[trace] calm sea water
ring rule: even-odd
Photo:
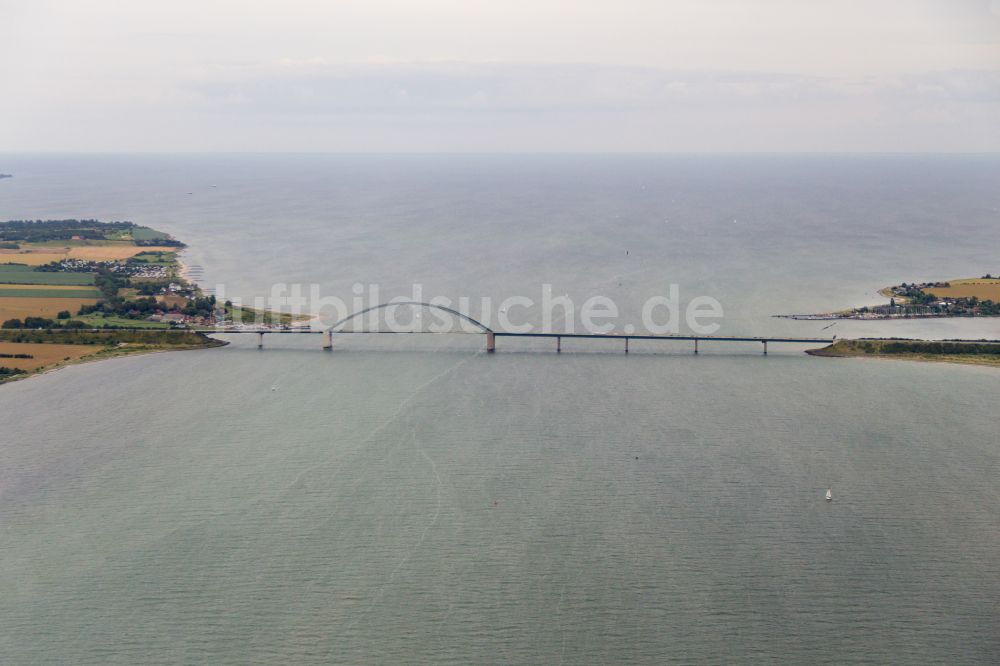
[[[1000,375],[992,368],[811,358],[792,347],[763,356],[755,346],[685,348],[568,344],[558,357],[538,345],[501,340],[499,354],[485,355],[479,336],[347,336],[327,355],[313,336],[275,338],[263,351],[235,335],[231,347],[84,364],[0,388],[0,663],[592,663],[596,662],[989,663],[1000,658],[1000,435],[996,406]],[[579,300],[602,293],[618,302],[624,322],[638,323],[641,301],[678,283],[684,299],[707,294],[723,303],[725,333],[819,335],[825,323],[773,319],[774,313],[819,311],[879,300],[874,290],[889,283],[1000,272],[1000,157],[967,157],[44,156],[0,157],[0,217],[129,219],[169,231],[189,243],[188,260],[204,267],[206,281],[249,299],[278,283],[318,283],[326,293],[349,296],[353,282],[378,283],[388,298],[420,281],[427,295],[539,298],[542,282]],[[824,334],[1000,337],[996,320],[840,323]]]

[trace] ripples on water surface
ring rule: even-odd
[[[995,653],[998,584],[996,376],[985,369],[805,359],[795,356],[500,353],[490,356],[458,344],[433,350],[369,349],[353,339],[332,355],[283,340],[282,348],[259,351],[246,343],[216,351],[164,355],[80,366],[4,388],[4,411],[23,415],[8,425],[3,484],[2,652],[9,664],[42,661],[166,662],[373,661],[533,662],[786,660],[975,662]],[[834,487],[835,502],[822,501],[827,485]],[[39,400],[60,407],[40,413]]]
[[[0,663],[595,663],[600,662],[989,663],[999,655],[998,371],[984,368],[809,358],[790,348],[762,356],[756,346],[690,349],[633,345],[633,353],[567,342],[561,355],[502,339],[498,354],[485,355],[480,337],[345,336],[334,353],[321,353],[318,338],[275,337],[262,352],[245,338],[224,349],[157,355],[78,366],[0,388],[3,463],[0,473]],[[663,239],[649,242],[676,263],[660,270],[652,258],[634,273],[638,286],[669,280],[721,290],[731,332],[786,325],[752,314],[804,303],[785,278],[801,272],[804,286],[824,285],[824,272],[850,255],[798,257],[808,235],[786,230],[751,252],[733,248],[748,238],[694,236],[685,252]],[[142,218],[142,192],[156,200],[148,177],[139,194],[106,182],[93,193],[64,176],[47,200],[42,185],[24,185],[2,204],[7,217],[36,213],[129,217],[200,237],[205,256],[225,257],[228,250],[205,220],[220,224],[226,210],[180,208],[172,228],[164,194],[158,221]],[[281,268],[345,282],[364,265],[319,260],[319,231],[299,264],[294,241],[255,244],[276,229],[250,221],[240,243],[267,280],[285,279]],[[448,244],[399,247],[398,260],[366,255],[403,281],[423,259],[434,280],[455,281],[472,260]],[[567,276],[580,275],[591,240],[568,234],[566,257],[554,242],[526,255]],[[986,195],[972,188],[964,222],[981,232],[966,254],[996,237]],[[868,279],[867,254],[819,298],[835,305]],[[732,281],[684,254],[732,251]],[[516,234],[481,261],[492,273],[470,279],[482,286],[503,272],[494,263],[520,244]],[[955,270],[962,257],[925,251],[919,259],[935,271]],[[234,257],[220,272],[249,291],[257,284]],[[406,224],[381,211],[413,240],[429,230],[418,212]],[[857,237],[876,249],[887,232],[880,227]],[[320,218],[317,200],[305,199],[300,216]],[[888,183],[888,200],[904,200],[908,188]],[[532,210],[498,199],[505,216]],[[458,245],[475,258],[475,232]],[[524,228],[530,246],[550,233]],[[330,233],[341,242],[350,235],[339,221]],[[568,186],[551,188],[556,200],[572,198]],[[788,324],[792,332],[815,334],[817,326]],[[334,244],[323,251],[342,259],[350,251]],[[427,205],[445,211],[451,199],[442,195]],[[900,241],[929,232],[932,218]],[[859,183],[830,185],[838,196]],[[453,252],[458,266],[434,263]],[[182,176],[161,165],[167,183]],[[758,208],[778,205],[757,196]],[[836,501],[822,501],[829,485]]]

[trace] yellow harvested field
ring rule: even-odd
[[[60,261],[66,258],[66,253],[38,252],[0,251],[0,263],[24,264],[30,266],[37,266],[47,264],[56,261]]]
[[[0,342],[0,354],[27,354],[34,357],[29,359],[9,358],[0,357],[0,366],[25,370],[34,370],[40,367],[51,365],[67,360],[72,360],[96,353],[103,348],[99,345],[73,345]]]
[[[940,298],[964,298],[975,297],[981,300],[990,300],[994,302],[1000,302],[1000,279],[973,278],[948,281],[951,286],[944,288],[929,288],[924,290]]]
[[[151,246],[147,247],[129,246],[87,246],[69,248],[69,258],[97,261],[123,260],[144,252],[176,252],[178,248],[167,246]]]
[[[154,298],[157,302],[165,305],[171,308],[182,308],[187,305],[188,299],[182,296],[171,294],[167,294],[165,295],[158,295]]]
[[[44,297],[39,298],[25,297],[5,297],[0,294],[0,322],[10,319],[23,319],[29,316],[53,318],[61,311],[67,310],[74,316],[82,305],[92,305],[96,303],[96,299]]]
[[[169,246],[155,246],[143,247],[130,245],[114,244],[116,245],[63,247],[57,246],[25,246],[18,250],[0,250],[0,263],[18,263],[33,266],[41,265],[70,258],[92,261],[120,261],[144,252],[176,252],[178,248]]]

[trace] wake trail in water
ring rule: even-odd
[[[411,433],[411,440],[415,449],[429,464],[435,485],[436,503],[434,512],[431,518],[424,527],[419,537],[400,559],[369,603],[367,608],[344,628],[349,629],[353,627],[383,599],[386,591],[412,556],[424,543],[430,530],[438,523],[442,508],[442,488],[443,484],[435,461],[420,444],[419,439],[415,433]],[[394,414],[380,429],[384,428],[402,415],[406,407],[419,392],[431,384],[454,371],[473,357],[469,357],[452,366],[443,372],[416,388],[412,394],[402,401]]]
[[[342,456],[348,456],[356,453],[364,448],[380,433],[399,419],[417,396],[425,389],[470,361],[479,354],[475,354],[462,359],[419,385],[399,403],[397,407],[387,419],[372,430],[369,435],[362,440],[352,449],[342,452]],[[274,496],[264,496],[268,493],[260,493],[254,500],[249,500],[244,508],[239,512],[238,516],[245,517],[255,515],[260,504],[272,504],[295,491],[304,481],[308,475],[331,464],[334,460],[326,460],[310,466],[299,472],[287,485],[275,491]],[[339,467],[325,477],[329,480],[333,480],[340,474]]]
[[[383,598],[386,589],[393,581],[396,575],[405,565],[415,551],[423,544],[429,531],[437,522],[440,516],[442,505],[442,482],[434,461],[419,444],[415,434],[412,438],[416,449],[429,463],[435,480],[436,488],[436,505],[434,514],[423,530],[419,538],[400,560],[380,589],[372,603],[372,606]]]
[[[414,388],[412,392],[404,398],[390,416],[373,430],[353,449],[348,453],[354,453],[362,449],[368,444],[380,433],[401,417],[409,405],[424,389],[450,374],[475,357],[475,355],[463,359]],[[302,481],[305,476],[330,462],[326,461],[309,467],[298,474],[284,490],[291,491]]]

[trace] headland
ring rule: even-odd
[[[285,328],[301,318],[287,314],[240,307],[229,301],[219,303],[186,274],[177,256],[186,245],[166,233],[130,222],[65,219],[61,220],[16,220],[0,223],[0,382],[18,379],[68,364],[124,355],[219,346],[225,344],[196,332],[198,328],[220,328],[235,322],[251,322],[260,328]]]

